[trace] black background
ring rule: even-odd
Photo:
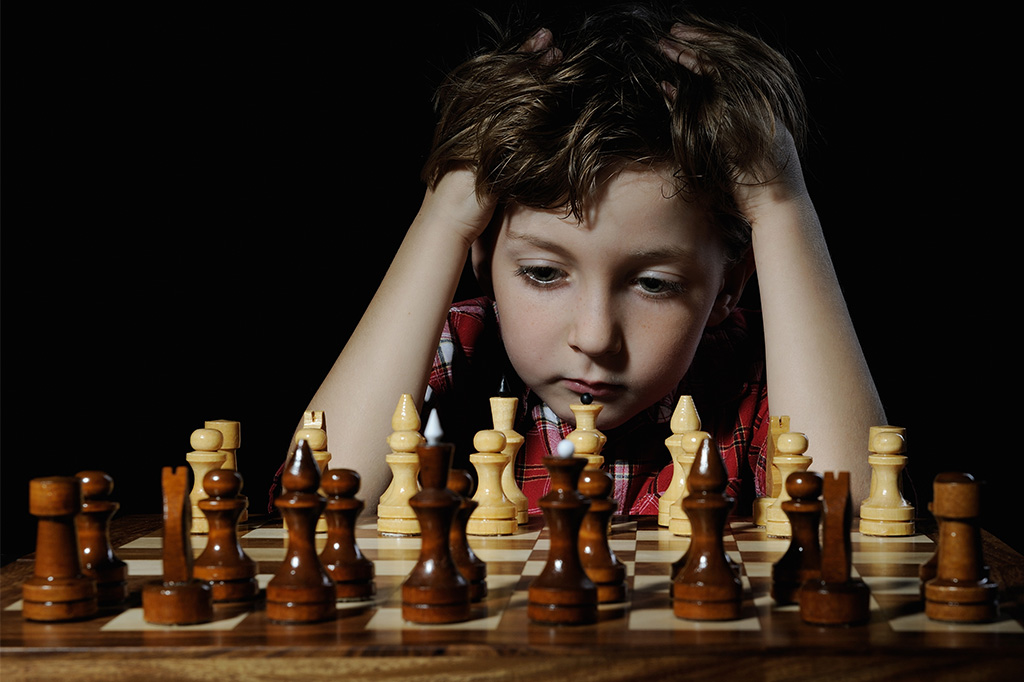
[[[473,6],[504,15],[508,2],[470,2],[398,9],[385,2],[358,10],[338,3],[129,3],[101,8],[84,3],[5,10],[3,26],[3,317],[2,544],[4,561],[31,550],[35,524],[26,511],[28,478],[101,467],[114,476],[122,513],[160,511],[159,468],[183,463],[191,432],[209,418],[242,421],[241,468],[254,509],[265,509],[270,480],[286,454],[292,430],[370,297],[423,193],[418,176],[432,129],[431,93],[443,73],[475,45]],[[1012,196],[992,159],[1006,156],[1010,143],[1000,134],[1001,85],[1009,70],[989,36],[976,33],[958,17],[891,6],[882,15],[829,3],[695,2],[762,35],[793,58],[806,83],[815,131],[804,165],[850,307],[892,423],[908,427],[912,499],[924,511],[934,474],[946,469],[969,470],[987,483],[985,526],[1022,548],[1016,508],[1010,506],[1020,468],[1015,399],[1020,390],[1012,323],[1006,321],[1016,254],[1004,202]]]

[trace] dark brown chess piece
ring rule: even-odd
[[[579,555],[586,574],[597,587],[599,603],[611,603],[624,601],[626,597],[626,568],[610,547],[608,535],[610,519],[616,508],[614,500],[610,499],[614,481],[605,470],[585,468],[579,478],[578,491],[590,500],[590,506],[582,522],[579,535]]]
[[[870,616],[870,591],[863,581],[851,576],[852,550],[850,535],[852,520],[852,504],[850,499],[849,472],[825,474],[823,481],[824,517],[822,535],[821,562],[820,578],[808,580],[802,585],[798,596],[801,618],[808,623],[818,625],[853,625],[866,622]]]
[[[288,535],[286,556],[279,569],[266,588],[266,612],[269,620],[282,623],[304,623],[328,620],[336,616],[335,584],[322,565],[315,547],[316,524],[326,504],[325,498],[318,493],[321,475],[309,444],[304,440],[299,440],[285,467],[281,480],[284,492],[273,502],[284,518]]]
[[[75,477],[49,477],[30,480],[29,511],[37,520],[37,539],[33,575],[22,584],[23,601],[22,614],[26,620],[50,622],[78,620],[94,616],[98,610],[96,582],[82,573],[75,522],[82,505],[81,483]]]
[[[164,625],[182,625],[209,622],[213,617],[212,593],[209,584],[195,579],[193,575],[193,557],[190,534],[191,526],[191,503],[189,497],[189,467],[163,467],[162,472],[162,486],[164,505],[163,517],[164,525],[162,557],[163,561],[163,580],[145,584],[142,593],[143,618],[146,622]]]
[[[979,522],[981,511],[980,484],[968,473],[941,473],[934,479],[932,511],[939,524],[937,560],[934,577],[924,584],[926,616],[934,620],[952,622],[989,622],[998,617],[998,584],[989,579],[983,555]]]
[[[674,614],[678,617],[693,620],[728,620],[738,618],[741,613],[743,590],[741,581],[724,548],[724,527],[735,500],[726,494],[728,475],[717,447],[710,438],[702,440],[687,480],[688,493],[682,502],[692,527],[691,543],[685,555],[685,562],[679,569],[673,581],[671,590]]]
[[[527,610],[529,619],[536,623],[552,625],[576,625],[596,622],[598,614],[597,587],[584,571],[579,552],[579,535],[583,519],[591,502],[579,492],[577,487],[580,474],[587,462],[585,458],[573,456],[572,443],[568,440],[560,442],[558,456],[544,458],[544,465],[549,470],[551,490],[539,501],[551,541],[547,560],[541,572],[529,585]]]
[[[409,499],[420,525],[421,545],[419,559],[402,585],[402,615],[405,620],[416,623],[435,624],[466,621],[471,617],[471,604],[469,584],[456,565],[451,551],[450,538],[452,521],[460,503],[459,497],[446,487],[454,448],[451,444],[439,442],[441,435],[436,413],[432,411],[424,435],[427,439],[427,443],[418,447],[421,490]]]
[[[786,491],[789,497],[780,504],[789,521],[791,529],[790,543],[784,555],[773,565],[771,595],[775,602],[781,605],[797,603],[800,586],[807,580],[820,578],[821,554],[819,531],[823,506],[820,499],[823,484],[821,475],[815,472],[802,471],[791,473],[785,482]]]
[[[81,484],[83,500],[81,512],[76,519],[82,573],[96,581],[99,606],[116,606],[124,603],[128,599],[127,576],[127,564],[114,553],[110,540],[109,528],[111,520],[119,508],[119,504],[111,499],[115,481],[107,474],[100,471],[83,471],[76,475]]]
[[[208,540],[204,550],[194,563],[193,574],[195,578],[210,583],[214,602],[238,602],[251,601],[258,596],[259,588],[256,578],[258,564],[246,554],[240,544],[237,531],[241,517],[247,506],[247,499],[241,496],[243,481],[241,474],[235,470],[217,469],[205,474],[202,485],[207,497],[198,501],[198,506],[208,521]]]
[[[474,553],[469,543],[466,530],[469,518],[479,503],[472,499],[472,478],[468,471],[461,469],[454,469],[449,472],[447,487],[460,498],[460,505],[456,512],[452,523],[450,535],[450,546],[453,558],[460,571],[469,583],[471,601],[481,601],[487,594],[487,585],[486,580],[487,570],[486,563]]]
[[[337,600],[342,601],[358,601],[370,599],[375,593],[375,571],[373,562],[363,554],[355,539],[355,528],[357,519],[365,504],[354,497],[359,489],[361,480],[357,472],[350,469],[329,469],[320,482],[327,499],[324,515],[327,526],[326,544],[320,555],[321,562],[335,583]]]

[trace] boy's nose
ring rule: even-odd
[[[578,300],[575,309],[569,313],[573,317],[569,333],[568,343],[572,349],[591,357],[597,357],[615,354],[622,350],[623,338],[621,329],[612,301],[600,297]]]

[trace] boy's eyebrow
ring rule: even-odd
[[[631,259],[645,261],[659,261],[691,258],[693,254],[691,250],[682,246],[672,245],[663,247],[649,248],[629,248],[626,252]],[[566,249],[558,242],[533,234],[518,232],[508,229],[505,236],[511,241],[521,241],[542,249],[562,254],[568,253]]]

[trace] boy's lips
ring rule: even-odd
[[[562,380],[563,385],[573,392],[581,394],[588,393],[592,395],[595,399],[606,399],[615,395],[623,391],[625,387],[621,384],[599,381],[591,381],[575,378],[567,378]]]

